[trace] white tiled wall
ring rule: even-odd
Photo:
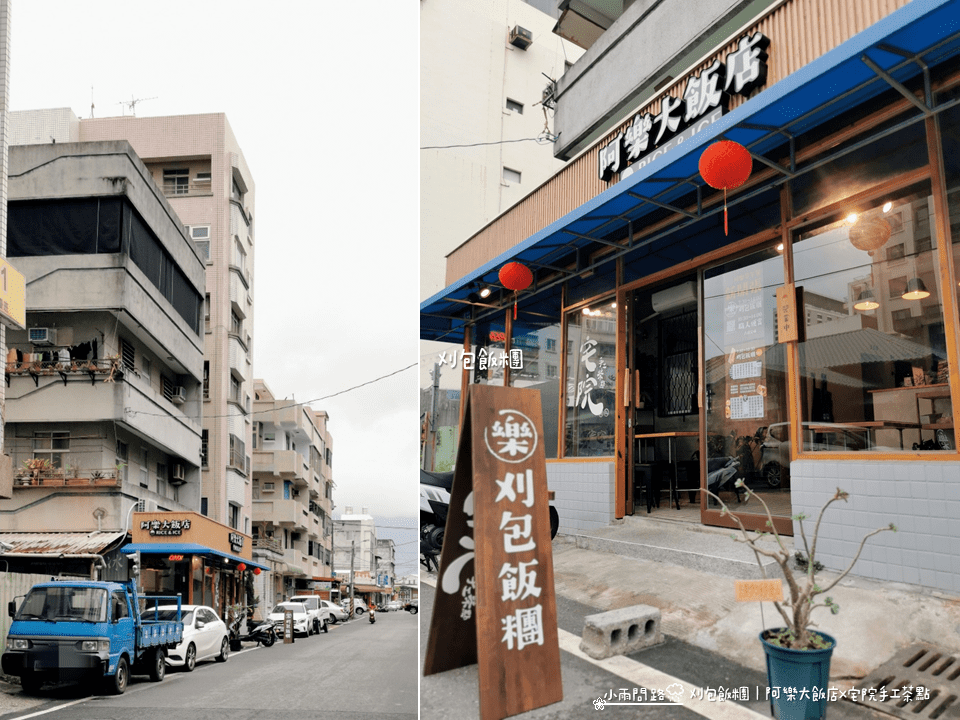
[[[572,533],[608,526],[614,518],[614,501],[615,467],[611,460],[596,461],[547,463],[548,489],[555,492],[554,506],[560,514],[560,533]]]
[[[910,583],[951,592],[960,592],[960,462],[844,462],[798,461],[791,464],[792,505],[795,514],[802,512],[811,518],[803,523],[809,539],[820,508],[839,487],[850,494],[849,500],[833,503],[825,514],[820,529],[816,558],[831,570],[844,570],[855,555],[861,539],[868,531],[894,523],[898,532],[883,532],[869,539],[852,573],[877,579]]]

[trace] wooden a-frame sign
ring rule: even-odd
[[[562,692],[540,397],[539,391],[473,384],[468,392],[454,476],[424,670],[424,676],[478,663],[481,720],[497,720],[561,701]]]

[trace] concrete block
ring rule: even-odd
[[[596,660],[629,653],[644,648],[653,646],[664,642],[660,627],[661,621],[661,614],[659,609],[646,605],[638,605],[586,616],[580,649]]]

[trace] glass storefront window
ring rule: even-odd
[[[955,448],[950,396],[947,381],[946,343],[937,265],[933,202],[927,184],[849,211],[842,218],[798,234],[793,249],[796,284],[803,287],[806,340],[798,344],[803,452],[834,451],[898,452],[902,450],[943,450]]]
[[[565,457],[613,456],[615,452],[616,342],[616,309],[612,299],[571,313],[566,317],[567,331],[565,394]]]
[[[769,248],[706,270],[704,274],[704,344],[707,445],[708,454],[707,485],[710,490],[712,464],[710,458],[737,457],[745,483],[762,497],[775,516],[790,516],[789,471],[790,456],[785,346],[778,341],[776,290],[784,284],[784,265],[782,255],[775,249]]]
[[[510,382],[511,387],[536,389],[540,393],[545,457],[549,459],[557,459],[557,433],[559,410],[561,353],[560,342],[560,323],[548,324],[536,320],[521,310],[518,320],[514,322],[511,350],[515,363],[511,365]]]

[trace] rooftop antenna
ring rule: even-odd
[[[92,84],[91,87],[91,116],[90,114],[91,119],[94,118],[94,89]]]
[[[139,103],[147,100],[158,99],[155,97],[147,98],[143,98],[135,99],[131,94],[131,101],[121,101],[120,104],[125,108],[128,106],[131,110],[131,115],[135,117],[135,110],[137,103]]]

